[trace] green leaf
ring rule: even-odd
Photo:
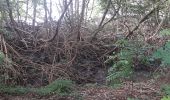
[[[160,100],[170,100],[170,96],[165,96]]]
[[[161,30],[159,34],[163,36],[170,35],[170,29],[165,29]]]
[[[163,64],[168,65],[170,65],[170,42],[168,42],[164,45],[166,46],[161,47],[154,52],[152,56],[154,59],[161,59]]]
[[[163,87],[162,85],[162,90],[166,95],[170,96],[170,85],[164,85]]]

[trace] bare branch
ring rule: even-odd
[[[61,22],[68,8],[72,1],[73,0],[70,0],[66,7],[65,8],[58,21],[57,22],[57,26],[54,36],[49,40],[46,42],[52,42],[56,37],[57,35],[58,37],[59,28],[61,24]]]
[[[107,25],[109,22],[113,21],[115,19],[115,16],[117,15],[118,12],[119,12],[120,7],[115,11],[114,15],[108,21],[103,24],[103,21],[104,21],[106,15],[105,15],[106,13],[105,12],[101,22],[100,23],[97,30],[95,30],[94,35],[92,37],[91,43],[96,37],[98,33],[104,28],[105,25]],[[102,24],[103,24],[103,25]]]
[[[150,15],[157,9],[158,9],[158,8],[160,4],[159,2],[155,7],[144,16],[143,16],[137,25],[138,26],[136,26],[126,35],[125,39],[126,39],[132,35],[133,35],[134,31],[136,31],[138,29],[141,24],[142,23],[146,20],[147,20]]]

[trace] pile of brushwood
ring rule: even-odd
[[[32,86],[37,87],[46,85],[58,79],[67,79],[72,80],[79,84],[94,83],[105,84],[109,74],[109,80],[114,78],[115,74],[121,77],[124,77],[118,72],[123,72],[123,75],[128,76],[124,73],[128,73],[135,70],[141,70],[154,71],[150,69],[158,69],[156,68],[150,68],[150,66],[160,66],[160,60],[158,64],[152,62],[151,64],[148,60],[147,56],[151,55],[155,48],[145,43],[145,41],[139,41],[139,39],[134,36],[129,39],[121,39],[126,38],[126,34],[118,38],[116,36],[110,37],[98,36],[97,38],[93,38],[92,33],[91,34],[84,30],[82,31],[81,36],[77,37],[77,33],[69,31],[64,23],[60,25],[60,27],[57,26],[57,22],[50,22],[51,26],[49,27],[43,25],[45,24],[40,24],[34,27],[26,23],[22,22],[14,23],[17,25],[10,24],[10,23],[5,26],[1,27],[0,32],[0,65],[0,83],[19,85],[26,86]],[[112,60],[108,61],[110,58],[107,57],[111,57]],[[163,42],[157,42],[163,44]],[[107,72],[111,72],[110,74]]]
[[[16,23],[18,27],[10,26],[2,27],[0,32],[1,39],[0,37],[1,42],[0,46],[1,52],[1,56],[0,79],[1,82],[7,84],[11,84],[27,86],[41,86],[46,85],[57,79],[61,78],[70,79],[78,83],[84,83],[95,82],[103,84],[105,81],[106,74],[109,67],[104,63],[107,58],[106,57],[114,51],[116,47],[113,45],[107,45],[100,41],[102,40],[97,40],[90,42],[88,36],[82,36],[82,39],[78,41],[72,37],[76,34],[71,34],[64,35],[61,31],[55,38],[51,39],[52,36],[47,39],[48,33],[43,26],[36,26],[34,29],[30,26],[25,23],[19,24],[21,23]],[[51,29],[52,33],[54,31],[56,30]],[[43,34],[43,28],[45,32]]]

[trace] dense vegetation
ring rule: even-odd
[[[170,0],[0,0],[0,98],[1,94],[16,95],[20,95],[35,94],[40,96],[55,95],[68,98],[81,99],[89,100],[89,95],[87,95],[91,90],[96,93],[103,89],[107,94],[107,91],[114,92],[109,95],[109,99],[96,96],[96,98],[91,98],[90,100],[108,99],[109,100],[169,100],[170,96],[170,67],[170,41]],[[121,95],[116,96],[116,94],[120,89],[124,90]],[[138,91],[139,88],[145,92]],[[112,98],[111,94],[115,94]],[[139,84],[144,87],[141,88]],[[144,97],[141,96],[145,93]],[[150,89],[146,91],[145,89]]]

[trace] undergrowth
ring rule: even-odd
[[[17,86],[9,86],[2,84],[0,86],[0,93],[15,94],[21,94],[34,93],[40,95],[47,95],[55,93],[56,94],[63,95],[67,95],[71,93],[73,91],[74,87],[74,83],[70,80],[57,80],[48,85],[44,87],[38,88],[29,88]]]
[[[163,46],[159,48],[154,52],[150,55],[145,56],[144,53],[151,47],[147,45],[144,45],[141,41],[128,40],[121,40],[117,42],[117,44],[120,49],[118,53],[117,52],[113,52],[113,53],[106,62],[108,62],[108,60],[112,60],[113,62],[112,66],[108,71],[107,81],[111,84],[115,84],[120,83],[122,79],[127,78],[129,78],[136,69],[138,70],[144,70],[146,69],[151,70],[159,66],[163,67],[165,66],[169,66],[170,64],[170,42],[168,42]],[[160,63],[158,62],[161,61]],[[160,64],[161,62],[161,66]],[[139,66],[139,69],[138,68]]]
[[[73,86],[73,82],[69,80],[59,80],[55,81],[52,83],[44,87],[37,89],[36,88],[34,92],[39,94],[42,95],[47,95],[53,93],[57,93],[61,95],[66,95],[70,93],[72,92],[70,91],[72,91],[74,87]]]
[[[170,96],[170,85],[163,85],[162,87],[162,91],[166,94],[164,95]]]
[[[162,62],[162,66],[166,66],[170,65],[170,42],[167,42],[166,44],[158,49],[154,52],[152,57],[155,59],[160,59]]]
[[[117,42],[117,44],[120,48],[120,51],[117,53],[114,52],[112,56],[109,56],[111,57],[107,60],[112,60],[114,61],[113,65],[108,71],[107,81],[111,84],[114,85],[119,84],[123,78],[129,78],[132,74],[133,73],[136,61],[139,61],[143,63],[143,64],[147,64],[147,59],[143,54],[145,50],[141,43],[142,42],[137,41],[121,40]]]
[[[165,97],[161,98],[161,100],[170,100],[170,96],[163,96]]]
[[[162,87],[162,91],[163,91],[165,96],[162,96],[164,97],[160,100],[170,100],[170,85],[163,85]]]
[[[0,93],[14,94],[25,94],[31,91],[31,89],[18,86],[9,86],[2,84],[0,84]]]

